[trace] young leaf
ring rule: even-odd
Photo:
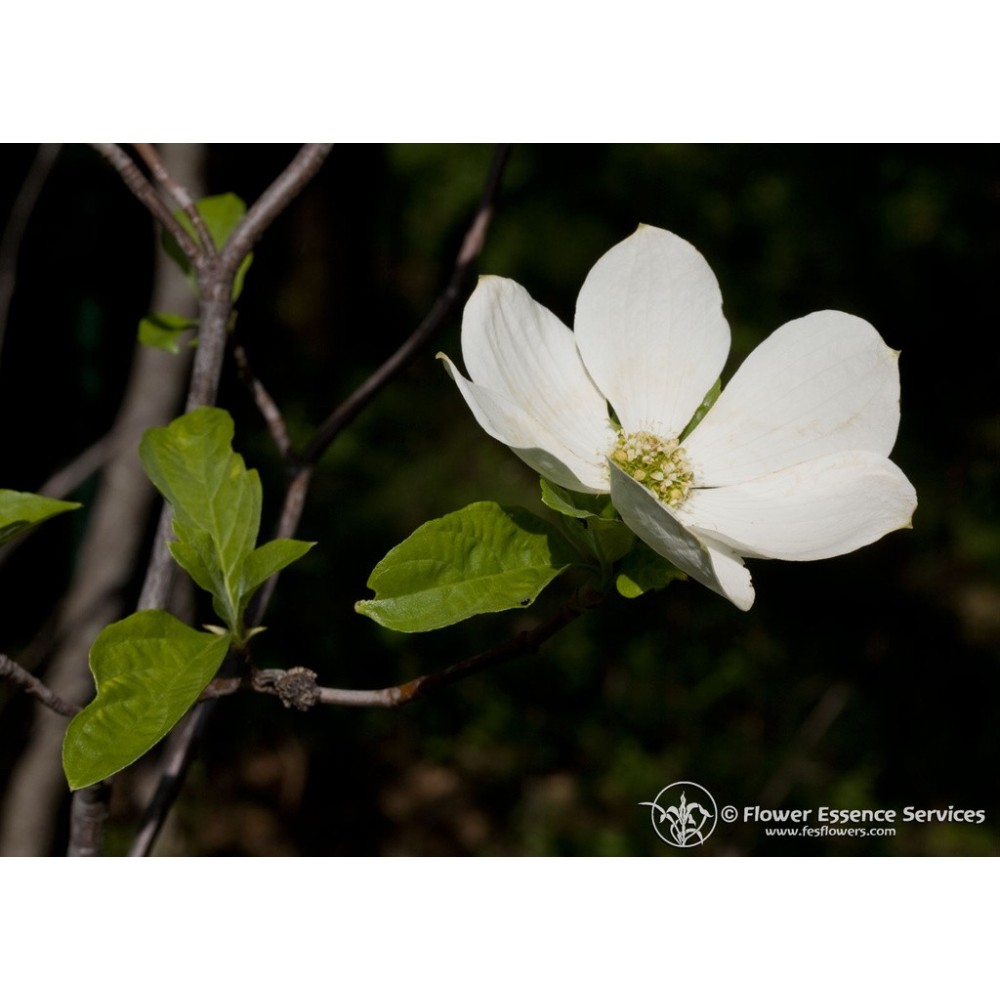
[[[236,226],[246,214],[246,204],[233,192],[199,199],[195,204],[203,219],[217,249],[221,249]],[[163,245],[169,256],[177,262],[186,274],[193,275],[192,266],[172,236],[164,232]],[[242,290],[245,275],[253,259],[252,254],[248,254],[241,264],[235,277],[232,297],[233,303],[237,300]],[[193,225],[185,212],[179,211],[174,214],[180,225],[194,238],[195,232]]]
[[[251,552],[244,561],[240,593],[239,617],[241,618],[249,601],[262,584],[271,576],[280,571],[306,554],[316,544],[287,538],[273,540]]]
[[[194,342],[189,338],[184,337],[185,332],[197,328],[197,321],[176,315],[165,313],[153,313],[139,321],[138,330],[138,341],[144,345],[174,354],[179,354],[183,341]]]
[[[79,508],[79,503],[63,501],[33,494],[0,489],[0,545],[4,544],[20,533],[63,512]]]
[[[614,512],[609,496],[577,493],[541,479],[541,499],[546,506],[565,516],[580,519],[599,517],[605,519],[614,519]]]
[[[424,524],[387,554],[373,570],[368,582],[376,598],[357,602],[356,609],[386,628],[407,632],[429,631],[459,622],[474,615],[530,605],[545,586],[575,560],[553,527],[521,508],[505,508],[491,502],[481,502]]]
[[[672,581],[686,579],[685,574],[641,542],[637,542],[633,549],[622,559],[617,568],[619,572],[615,580],[616,588],[621,595],[627,598],[635,598],[650,590],[662,589]]]
[[[626,554],[636,541],[632,531],[618,519],[609,497],[577,493],[540,479],[542,502],[564,516],[563,528],[571,542],[593,562],[604,570]]]
[[[106,627],[99,635],[90,652],[90,666],[98,689],[95,699],[72,719],[66,732],[63,749],[63,765],[70,786],[73,790],[98,782],[128,766],[161,740],[191,707],[222,664],[229,645],[229,636],[217,636],[191,629],[164,611],[147,609]]]
[[[259,528],[261,508],[261,487],[256,471],[247,471],[242,458],[231,449],[234,427],[231,417],[223,410],[203,407],[177,418],[166,428],[153,428],[144,434],[139,450],[141,462],[153,483],[173,507],[177,540],[171,547],[174,556],[199,584],[217,597],[221,616],[235,633],[239,631],[240,585],[243,561],[253,551]]]
[[[261,511],[261,487],[256,471],[246,469],[242,458],[232,450],[233,421],[227,412],[215,408],[199,408],[173,421],[168,427],[148,430],[138,449],[146,472],[173,509],[175,540],[168,546],[175,559],[200,587],[212,594],[215,611],[224,620],[238,643],[245,639],[242,619],[250,598],[266,579],[304,555],[313,544],[290,539],[278,539],[255,550]]]

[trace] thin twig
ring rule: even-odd
[[[198,269],[201,308],[197,349],[186,406],[186,411],[214,403],[222,371],[234,280],[239,266],[269,225],[317,172],[331,149],[330,144],[310,144],[305,146],[248,211],[217,256],[202,263]],[[144,855],[150,850],[181,788],[197,737],[207,723],[209,704],[198,704],[190,713],[187,725],[178,741],[146,812],[131,853]],[[140,608],[164,607],[173,578],[173,563],[166,548],[171,532],[171,514],[166,503],[162,510],[139,603]]]
[[[168,171],[156,147],[151,144],[135,143],[133,147],[146,164],[154,177],[189,218],[203,248],[208,256],[215,255],[215,244],[195,201],[186,189]]]
[[[265,422],[282,458],[287,458],[291,451],[291,443],[280,408],[252,370],[245,349],[237,343],[233,350],[239,375],[251,393],[255,403]]]
[[[492,215],[509,148],[503,145],[494,156],[481,204],[462,244],[450,282],[425,319],[406,342],[323,424],[292,471],[276,537],[290,537],[296,530],[315,464],[340,432],[436,332],[458,302],[464,283],[481,251]],[[328,153],[330,146],[305,146],[279,179],[256,202],[211,266],[215,282],[200,280],[203,304],[228,307],[233,275],[268,223],[317,171]],[[429,691],[538,648],[552,634],[562,628],[594,603],[574,599],[551,620],[491,650],[394,688],[365,692],[347,692],[339,689],[317,688],[317,700],[324,703],[382,706],[401,704]],[[151,848],[180,790],[197,737],[207,721],[213,700],[240,689],[226,678],[211,684],[191,713],[141,824],[130,854],[145,855]],[[273,576],[248,618],[256,624],[262,618],[273,589]],[[212,400],[221,367],[223,337],[216,342],[210,379]],[[164,549],[169,532],[169,518],[165,510],[153,551]],[[188,407],[193,399],[205,394],[199,387],[199,362],[197,354]],[[204,349],[199,333],[199,354]],[[276,684],[274,694],[282,695]]]
[[[59,144],[40,144],[35,158],[26,175],[12,207],[0,240],[0,353],[2,351],[10,307],[16,283],[18,256],[25,231],[32,212],[61,147]]]
[[[510,151],[510,145],[499,145],[494,153],[476,214],[466,233],[447,287],[435,302],[427,315],[410,336],[350,397],[338,406],[317,431],[302,453],[291,463],[289,479],[275,538],[292,537],[298,527],[313,473],[313,468],[341,431],[361,412],[441,326],[457,303],[470,271],[482,250],[494,212],[501,181]],[[248,617],[253,625],[259,625],[279,579],[276,574],[268,579],[254,600]]]
[[[162,766],[159,782],[140,822],[139,830],[130,847],[128,854],[133,857],[143,857],[148,855],[180,791],[196,746],[210,717],[211,704],[198,704],[189,714],[176,732],[177,738],[171,743],[167,757]]]
[[[319,687],[319,703],[360,707],[394,707],[406,703],[437,689],[516,658],[536,652],[542,644],[577,618],[600,603],[601,595],[589,591],[574,596],[556,615],[531,630],[522,632],[512,639],[489,650],[453,664],[443,670],[419,677],[400,685],[376,690],[351,690]]]
[[[315,464],[337,436],[365,407],[372,399],[434,335],[459,303],[465,283],[483,248],[493,214],[502,176],[510,151],[509,145],[500,145],[494,155],[478,210],[465,236],[448,284],[425,318],[402,345],[360,386],[330,414],[304,449],[300,458],[306,464]]]
[[[94,144],[94,148],[104,156],[117,171],[131,191],[146,207],[157,221],[169,232],[193,266],[200,267],[204,259],[204,255],[170,211],[157,190],[143,175],[134,162],[118,144]]]
[[[234,230],[217,257],[202,262],[198,269],[200,304],[198,341],[185,410],[189,412],[200,406],[211,406],[215,401],[223,366],[231,305],[233,283],[240,264],[267,227],[318,170],[329,151],[330,145],[306,145],[255,203]],[[163,607],[176,571],[166,546],[172,531],[172,516],[166,504],[162,509],[138,606],[142,609]]]
[[[321,704],[355,707],[375,707],[392,708],[409,702],[440,688],[516,658],[534,653],[551,637],[601,602],[603,595],[589,589],[577,592],[557,614],[530,630],[525,631],[491,649],[452,664],[441,670],[426,674],[402,684],[380,689],[362,690],[323,687],[315,684],[316,674],[302,667],[296,667],[291,670],[271,670],[255,671],[250,678],[221,678],[210,683],[201,696],[200,701],[217,700],[247,688],[279,697],[287,707],[305,709]]]
[[[81,707],[64,700],[54,693],[36,677],[0,652],[0,677],[9,680],[20,687],[44,705],[60,715],[71,717],[81,711]]]

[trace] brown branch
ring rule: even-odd
[[[70,817],[70,835],[67,856],[74,857],[94,857],[100,854],[103,826],[107,816],[111,792],[111,782],[106,780],[76,791],[73,796]]]
[[[276,537],[290,537],[297,528],[314,466],[338,434],[437,331],[459,301],[464,284],[483,247],[510,147],[502,146],[495,153],[480,206],[462,244],[449,284],[415,332],[361,387],[329,416],[292,470]],[[227,321],[233,279],[240,264],[266,227],[321,166],[331,147],[327,145],[305,146],[281,175],[252,207],[215,260],[210,262],[199,276],[203,307],[217,309],[216,325],[212,330],[210,363],[201,361],[210,351],[200,330],[188,408],[194,399],[214,398],[222,362],[225,324],[218,324],[224,313]],[[551,620],[490,651],[399,686],[378,691],[352,692],[315,686],[315,675],[301,667],[287,672],[257,672],[251,685],[279,696],[288,704],[301,704],[323,703],[386,706],[405,703],[431,690],[532,651],[592,605],[576,599]],[[129,854],[145,855],[151,848],[179,791],[198,736],[206,723],[214,700],[234,693],[245,684],[234,678],[220,678],[208,686],[190,715],[165,768]],[[164,509],[142,598],[145,602],[157,551],[165,553],[170,529],[169,514]],[[262,619],[276,580],[273,576],[261,591],[248,618],[256,625]]]
[[[234,230],[218,256],[202,261],[198,268],[200,303],[198,341],[185,410],[189,412],[197,407],[214,405],[222,371],[230,316],[233,284],[240,264],[268,226],[319,169],[331,146],[314,144],[305,146],[255,203]],[[173,518],[167,506],[163,505],[138,606],[142,609],[163,607],[175,573],[175,567],[167,548]]]
[[[0,677],[8,680],[20,687],[44,705],[60,715],[71,717],[81,711],[81,707],[64,700],[54,693],[36,677],[0,652]]]
[[[300,456],[293,462],[275,538],[293,537],[299,523],[315,465],[343,429],[361,412],[441,326],[459,300],[463,286],[484,245],[495,208],[501,182],[510,151],[510,145],[499,145],[494,153],[476,214],[465,235],[448,284],[427,315],[410,336],[350,397],[337,407],[315,434]],[[268,579],[253,601],[248,617],[252,625],[260,624],[278,581],[278,575]]]
[[[585,588],[573,596],[559,612],[534,628],[520,633],[511,639],[491,649],[452,664],[442,670],[420,676],[403,684],[379,689],[361,690],[323,687],[316,684],[316,673],[300,666],[287,670],[255,670],[249,678],[221,678],[210,683],[198,700],[209,701],[226,697],[246,688],[279,697],[285,706],[305,710],[319,704],[359,707],[393,708],[463,679],[514,659],[534,653],[551,637],[601,602],[603,594]]]
[[[329,415],[302,452],[301,458],[304,464],[314,465],[339,434],[434,335],[451,314],[460,301],[465,283],[483,248],[493,214],[502,176],[510,151],[509,145],[500,145],[495,152],[478,210],[465,236],[448,284],[427,315],[410,336],[372,375]]]
[[[492,667],[535,652],[547,640],[600,602],[603,596],[590,590],[578,593],[554,616],[529,631],[522,632],[510,640],[489,650],[453,664],[440,671],[419,677],[400,685],[381,689],[362,691],[319,687],[319,703],[360,707],[394,707]]]
[[[320,168],[331,148],[330,144],[310,144],[303,147],[288,166],[257,200],[234,230],[218,255],[202,262],[198,268],[200,307],[198,342],[186,406],[188,412],[200,406],[214,404],[221,375],[230,316],[233,285],[239,266],[270,224],[301,190]],[[130,853],[144,855],[150,850],[182,785],[198,736],[207,722],[209,705],[199,704],[191,711],[187,726],[176,742],[142,822]],[[139,609],[164,607],[175,572],[167,547],[172,519],[168,504],[163,505],[139,603]]]
[[[121,176],[126,185],[161,225],[169,232],[193,266],[198,267],[203,263],[204,255],[173,215],[155,188],[143,175],[134,162],[118,144],[94,144],[94,148],[106,158]]]
[[[265,422],[282,458],[287,458],[291,451],[291,442],[279,407],[252,370],[244,348],[238,344],[233,349],[235,359],[240,377],[249,390],[259,411]]]
[[[133,147],[146,164],[155,179],[189,218],[206,255],[214,257],[216,250],[214,241],[200,212],[195,201],[189,193],[173,176],[166,167],[155,145],[135,143]]]
[[[158,785],[143,815],[137,834],[130,847],[128,854],[133,857],[143,857],[148,855],[181,789],[196,746],[207,724],[212,706],[207,704],[198,704],[175,731],[161,769]]]

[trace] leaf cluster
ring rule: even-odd
[[[140,458],[149,477],[172,507],[175,539],[170,545],[171,554],[196,583],[212,595],[213,607],[226,626],[206,626],[206,631],[194,630],[163,610],[143,610],[104,628],[90,651],[90,664],[98,695],[69,723],[63,747],[64,768],[71,788],[77,789],[105,779],[135,761],[172,730],[219,670],[230,648],[241,650],[256,631],[245,624],[246,609],[253,595],[268,578],[305,554],[313,543],[281,538],[256,548],[262,501],[259,477],[231,447],[235,427],[227,411],[201,407],[173,421],[168,427],[148,430],[140,445]]]

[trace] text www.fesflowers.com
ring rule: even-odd
[[[825,825],[820,827],[805,826],[788,828],[782,827],[764,827],[764,835],[768,837],[893,837],[897,834],[895,827],[878,827],[834,826]]]

